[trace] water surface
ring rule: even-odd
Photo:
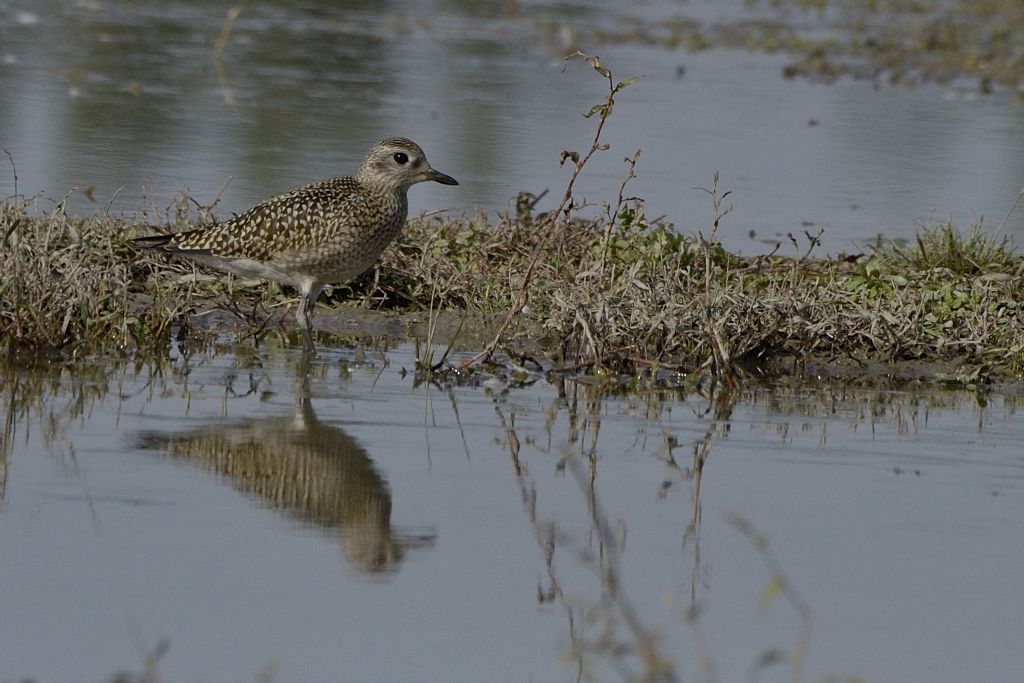
[[[626,170],[622,158],[643,149],[633,193],[646,199],[651,216],[663,215],[689,234],[710,224],[711,206],[703,192],[718,170],[735,206],[718,234],[730,248],[760,254],[790,235],[824,228],[823,245],[828,251],[855,251],[878,235],[911,238],[917,221],[954,219],[964,227],[984,216],[998,224],[1024,184],[1024,117],[1013,92],[983,96],[957,85],[903,89],[849,81],[827,86],[782,79],[784,58],[719,49],[693,54],[637,45],[598,44],[592,36],[594,27],[614,28],[678,17],[706,22],[739,20],[753,16],[743,2],[637,3],[544,2],[480,3],[451,2],[245,3],[219,53],[215,50],[230,4],[222,3],[0,1],[0,146],[12,153],[19,176],[0,163],[0,195],[46,193],[54,202],[76,187],[68,205],[76,212],[111,211],[164,221],[164,210],[183,190],[226,216],[301,183],[353,171],[366,148],[384,135],[407,135],[422,143],[434,165],[462,181],[459,189],[418,187],[411,193],[413,210],[503,210],[518,191],[551,191],[541,209],[554,207],[567,176],[557,163],[562,149],[587,149],[595,123],[580,116],[605,95],[602,80],[580,62],[563,71],[562,57],[576,47],[599,55],[618,77],[647,76],[622,93],[605,138],[611,145],[580,184],[577,198],[598,204],[613,200]],[[1024,214],[1010,219],[1004,232],[1021,236]]]
[[[107,363],[2,371],[5,434],[0,492],[0,680],[103,680],[119,669],[142,670],[141,654],[167,644],[157,670],[165,681],[230,680],[332,681],[577,680],[580,666],[609,681],[641,666],[611,646],[635,643],[622,615],[626,604],[683,680],[704,680],[711,665],[719,680],[793,680],[784,662],[757,672],[760,658],[798,648],[801,621],[783,596],[770,600],[772,570],[730,519],[751,523],[814,616],[806,678],[858,674],[871,681],[1014,680],[1021,670],[1020,549],[1024,534],[1024,461],[1016,396],[929,388],[860,388],[815,382],[749,387],[731,398],[662,392],[628,398],[609,397],[587,384],[538,381],[511,387],[496,379],[478,387],[412,386],[412,348],[403,344],[357,361],[353,350],[325,350],[303,381],[297,352],[263,351],[257,367],[236,357],[177,359],[162,368]],[[617,576],[619,601],[608,601],[608,571]],[[574,643],[585,650],[582,660],[569,654]],[[696,607],[697,632],[685,621]]]

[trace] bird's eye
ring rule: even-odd
[[[393,155],[394,161],[400,165],[406,164],[409,160],[408,155],[402,152],[398,152]]]

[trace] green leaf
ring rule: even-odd
[[[614,86],[614,91],[617,92],[641,80],[646,77],[643,75],[632,76],[621,81]]]

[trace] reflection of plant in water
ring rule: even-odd
[[[34,358],[15,362],[7,362],[0,366],[0,403],[3,407],[4,415],[0,440],[0,500],[4,497],[6,490],[6,474],[12,450],[17,439],[27,440],[35,429],[47,451],[62,466],[74,470],[76,466],[73,446],[66,438],[67,429],[75,422],[89,417],[96,402],[106,400],[117,378],[122,378],[130,370],[124,361],[106,360],[95,362],[78,362],[73,367]]]
[[[750,522],[741,516],[734,513],[727,516],[727,521],[750,541],[753,547],[762,558],[771,574],[769,581],[762,592],[761,605],[763,612],[779,596],[791,604],[799,619],[800,625],[798,643],[788,655],[784,652],[773,650],[763,653],[759,660],[759,666],[763,667],[784,659],[788,659],[793,679],[797,683],[803,680],[803,673],[808,653],[811,635],[812,613],[810,607],[793,585],[786,575],[781,565],[770,549],[766,538],[754,528]]]
[[[573,658],[578,668],[578,679],[590,678],[586,658],[591,654],[603,657],[627,680],[670,683],[678,680],[670,660],[661,653],[655,634],[645,625],[632,605],[620,580],[619,561],[619,544],[599,503],[594,484],[597,463],[591,459],[589,473],[585,472],[579,458],[568,455],[565,462],[587,497],[591,528],[598,545],[598,554],[581,553],[580,558],[600,577],[603,593],[601,605],[592,611],[583,606],[584,631],[590,619],[600,620],[602,626],[596,638],[589,640],[576,628],[578,606],[568,599],[562,587],[554,560],[557,543],[557,526],[540,518],[538,513],[536,487],[519,455],[520,443],[512,421],[507,420],[500,407],[495,407],[496,413],[505,431],[507,447],[511,458],[520,492],[536,540],[544,555],[548,578],[548,588],[538,588],[538,597],[541,602],[556,600],[562,605],[568,619]],[[626,635],[619,635],[619,623],[625,627]],[[632,671],[638,665],[640,673]]]
[[[524,444],[516,430],[515,417],[499,405],[495,407],[523,507],[545,565],[546,579],[538,588],[538,602],[559,604],[568,623],[570,654],[577,670],[576,680],[600,680],[605,666],[628,681],[663,682],[679,680],[682,663],[671,655],[666,636],[653,630],[631,602],[620,566],[626,528],[611,524],[597,493],[597,470],[601,459],[597,443],[602,407],[600,388],[582,401],[562,384],[558,404],[547,413],[545,431],[550,439],[545,445],[528,438],[524,443],[550,455],[559,451],[551,440],[552,425],[561,410],[565,410],[568,430],[566,446],[555,467],[570,472],[586,500],[588,542],[582,545],[542,513],[537,484],[520,452]],[[698,590],[702,568],[700,555],[703,475],[715,444],[728,437],[733,425],[733,411],[745,392],[722,383],[702,397],[704,408],[694,410],[694,416],[706,426],[702,435],[692,441],[689,460],[679,457],[684,448],[678,439],[663,431],[665,444],[656,454],[674,474],[660,485],[656,498],[663,500],[680,487],[675,482],[686,482],[690,495],[690,518],[680,542],[693,558],[688,602],[679,617],[691,633],[694,656],[706,682],[719,681],[716,659],[701,625],[702,603]],[[748,539],[769,570],[769,577],[762,591],[759,606],[763,612],[780,599],[794,609],[800,625],[792,648],[771,648],[759,653],[754,660],[754,673],[780,663],[788,663],[793,683],[802,683],[810,644],[812,615],[810,607],[787,576],[778,559],[771,553],[765,536],[738,514],[729,514],[725,521]],[[599,578],[601,595],[596,601],[577,598],[579,587],[569,582],[558,568],[556,552],[567,553]],[[853,683],[860,678],[828,678]],[[898,415],[893,422],[899,428]]]
[[[742,400],[745,404],[760,406],[767,416],[767,428],[775,432],[783,442],[789,442],[800,432],[806,432],[812,423],[819,427],[819,443],[823,446],[829,442],[829,428],[841,419],[850,429],[873,431],[885,425],[900,434],[915,433],[926,426],[930,416],[940,412],[958,412],[970,409],[977,410],[980,429],[994,392],[984,384],[973,389],[951,390],[934,383],[918,382],[896,382],[881,376],[866,376],[860,387],[834,378],[780,383],[772,387],[750,386],[743,390]],[[999,395],[998,405],[1012,415],[1021,399],[1011,391]],[[793,418],[804,418],[795,426]]]

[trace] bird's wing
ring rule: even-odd
[[[352,178],[342,177],[314,183],[272,198],[235,217],[212,226],[177,234],[163,249],[185,253],[201,252],[223,257],[268,260],[281,252],[313,246],[326,240],[332,223],[345,213],[355,210],[366,202],[366,191]]]

